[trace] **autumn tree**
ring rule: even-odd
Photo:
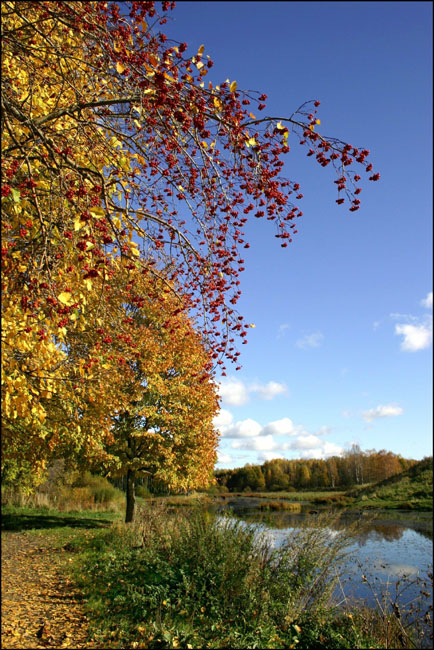
[[[2,2],[2,171],[3,357],[2,394],[6,455],[43,465],[47,456],[63,443],[76,450],[99,445],[109,433],[110,412],[103,407],[112,397],[121,409],[129,401],[127,392],[116,394],[99,380],[107,347],[102,333],[99,346],[82,347],[80,355],[68,354],[70,341],[77,331],[94,333],[107,326],[104,292],[110,289],[112,264],[122,259],[124,271],[153,267],[154,279],[175,286],[184,306],[193,314],[217,366],[225,373],[225,360],[238,363],[237,340],[245,344],[248,326],[235,308],[241,292],[239,277],[244,268],[245,226],[251,217],[269,220],[282,247],[286,247],[297,231],[296,222],[302,213],[296,202],[303,198],[298,181],[281,177],[284,159],[293,142],[300,142],[322,167],[335,167],[338,205],[346,202],[353,213],[360,208],[360,167],[373,182],[379,178],[368,161],[369,151],[320,134],[316,100],[305,103],[290,116],[275,117],[266,114],[266,95],[238,90],[236,81],[206,82],[213,64],[202,46],[190,57],[185,42],[172,43],[159,31],[174,3],[162,2],[159,16],[153,2],[8,1]],[[94,416],[84,428],[82,414],[93,410]]]
[[[111,420],[110,434],[96,458],[97,464],[102,464],[110,476],[126,476],[126,522],[132,521],[134,515],[135,481],[138,476],[149,476],[172,490],[186,490],[208,486],[216,460],[218,434],[212,423],[218,408],[217,388],[211,377],[212,362],[200,336],[194,328],[173,287],[154,276],[153,272],[134,269],[125,272],[122,264],[118,264],[105,297],[107,313],[103,328],[99,328],[95,335],[78,333],[69,343],[71,354],[79,354],[84,338],[94,354],[100,347],[100,335],[104,336],[105,357],[103,365],[110,369],[109,379],[114,393],[121,396],[116,407],[106,406]],[[111,320],[109,314],[116,315],[117,319]]]

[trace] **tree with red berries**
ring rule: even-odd
[[[147,476],[171,489],[186,490],[207,487],[212,477],[219,435],[212,424],[218,409],[217,387],[212,378],[212,361],[200,335],[195,329],[173,286],[157,277],[151,268],[130,268],[128,261],[119,260],[110,267],[110,283],[105,286],[105,314],[100,328],[70,331],[65,342],[70,362],[76,367],[86,368],[86,378],[92,373],[92,381],[97,387],[90,400],[86,381],[78,386],[88,407],[80,410],[80,425],[87,431],[95,431],[95,426],[106,427],[107,433],[101,442],[93,435],[80,453],[86,464],[92,464],[112,477],[126,477],[126,522],[134,520],[135,482],[139,476]],[[97,306],[89,302],[87,308],[96,310]],[[89,357],[100,363],[89,364]]]
[[[10,2],[2,3],[3,43],[2,76],[2,113],[3,155],[2,178],[4,299],[3,316],[4,381],[2,396],[11,441],[17,440],[11,430],[32,430],[31,443],[24,445],[26,458],[34,453],[36,441],[46,441],[50,407],[55,400],[71,409],[84,408],[93,388],[87,372],[103,363],[103,333],[100,350],[82,348],[79,366],[66,348],[72,332],[105,329],[105,290],[110,291],[112,269],[121,259],[124,270],[152,271],[156,282],[171,287],[183,307],[193,315],[216,365],[225,373],[225,361],[238,362],[237,338],[245,344],[248,326],[236,310],[243,267],[242,248],[249,248],[243,229],[250,218],[265,218],[273,223],[274,234],[285,248],[292,240],[296,219],[303,214],[295,202],[303,198],[297,181],[281,177],[284,156],[290,152],[290,143],[297,139],[323,168],[332,164],[337,175],[338,204],[347,202],[351,211],[359,210],[360,176],[356,171],[363,168],[373,182],[379,178],[368,161],[369,151],[320,134],[316,101],[305,103],[289,117],[266,116],[266,95],[239,90],[235,81],[214,85],[205,79],[213,64],[202,45],[194,56],[188,56],[186,43],[171,43],[160,30],[175,3],[162,2],[160,15],[152,2]],[[76,421],[75,445],[84,444],[87,435]],[[75,389],[85,383],[86,392]]]

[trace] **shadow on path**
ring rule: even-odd
[[[80,528],[86,529],[107,527],[113,521],[109,518],[91,518],[54,515],[28,514],[12,514],[6,513],[2,515],[2,521],[1,526],[2,530],[14,531],[18,531],[34,529],[47,529],[63,527]]]

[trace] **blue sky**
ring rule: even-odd
[[[353,213],[335,203],[336,191],[332,170],[320,168],[294,140],[283,173],[301,184],[303,217],[297,223],[298,233],[287,249],[281,249],[269,223],[256,220],[245,229],[251,248],[243,252],[246,269],[240,278],[243,294],[237,308],[256,329],[249,329],[249,344],[240,347],[242,371],[228,367],[227,378],[221,378],[222,410],[216,422],[221,432],[218,467],[235,467],[272,458],[323,457],[346,450],[355,442],[363,449],[386,449],[415,460],[432,454],[432,8],[429,2],[178,2],[165,34],[189,45],[188,54],[194,54],[202,43],[215,64],[208,77],[213,83],[236,79],[239,88],[258,90],[268,95],[266,114],[288,116],[305,100],[320,99],[321,132],[370,150],[374,169],[382,174],[380,183],[363,183],[361,210]]]

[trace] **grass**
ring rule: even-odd
[[[44,508],[35,509],[5,507],[5,535],[24,529],[27,534],[49,536],[52,544],[63,547],[72,556],[73,562],[64,562],[84,596],[93,642],[102,648],[304,648],[404,648],[417,647],[408,634],[404,637],[401,622],[391,609],[354,607],[344,611],[333,603],[332,594],[355,530],[331,536],[325,524],[330,527],[330,513],[307,520],[305,527],[293,532],[281,548],[275,549],[251,527],[233,518],[221,517],[200,508],[190,510],[167,507],[162,504],[150,506],[148,501],[146,507],[140,507],[136,523],[126,526],[115,512],[61,512]]]
[[[105,530],[121,516],[117,513],[112,511],[89,511],[83,510],[66,512],[44,507],[36,508],[12,506],[2,506],[2,536],[19,532],[24,532],[29,535],[36,535],[42,538],[49,538],[53,548],[60,548],[66,546],[72,550],[74,544],[82,541],[100,530]]]
[[[358,488],[348,492],[348,496],[354,499],[352,506],[358,508],[369,508],[398,509],[420,511],[433,511],[433,498],[432,494],[433,482],[433,471],[432,458],[428,458],[421,461],[402,473],[371,486]]]
[[[252,528],[230,518],[220,518],[200,510],[187,513],[182,509],[174,512],[160,506],[144,511],[135,526],[127,528],[120,523],[86,541],[78,561],[76,577],[87,598],[93,634],[102,647],[110,641],[111,647],[184,648],[259,648],[310,647],[313,642],[318,647],[370,647],[372,639],[362,639],[348,628],[348,619],[329,602],[341,563],[351,539],[344,534],[331,538],[321,521],[294,534],[283,547],[275,551],[265,539],[258,538]]]
[[[264,511],[280,511],[301,512],[301,503],[291,503],[283,501],[267,501],[259,505],[259,510]]]
[[[222,493],[216,496],[216,498],[251,497],[262,499],[301,501],[312,501],[320,495],[323,497],[332,497],[336,495],[337,491],[318,489],[319,490],[299,491],[257,492],[246,492]],[[337,494],[345,494],[345,491],[339,492]]]

